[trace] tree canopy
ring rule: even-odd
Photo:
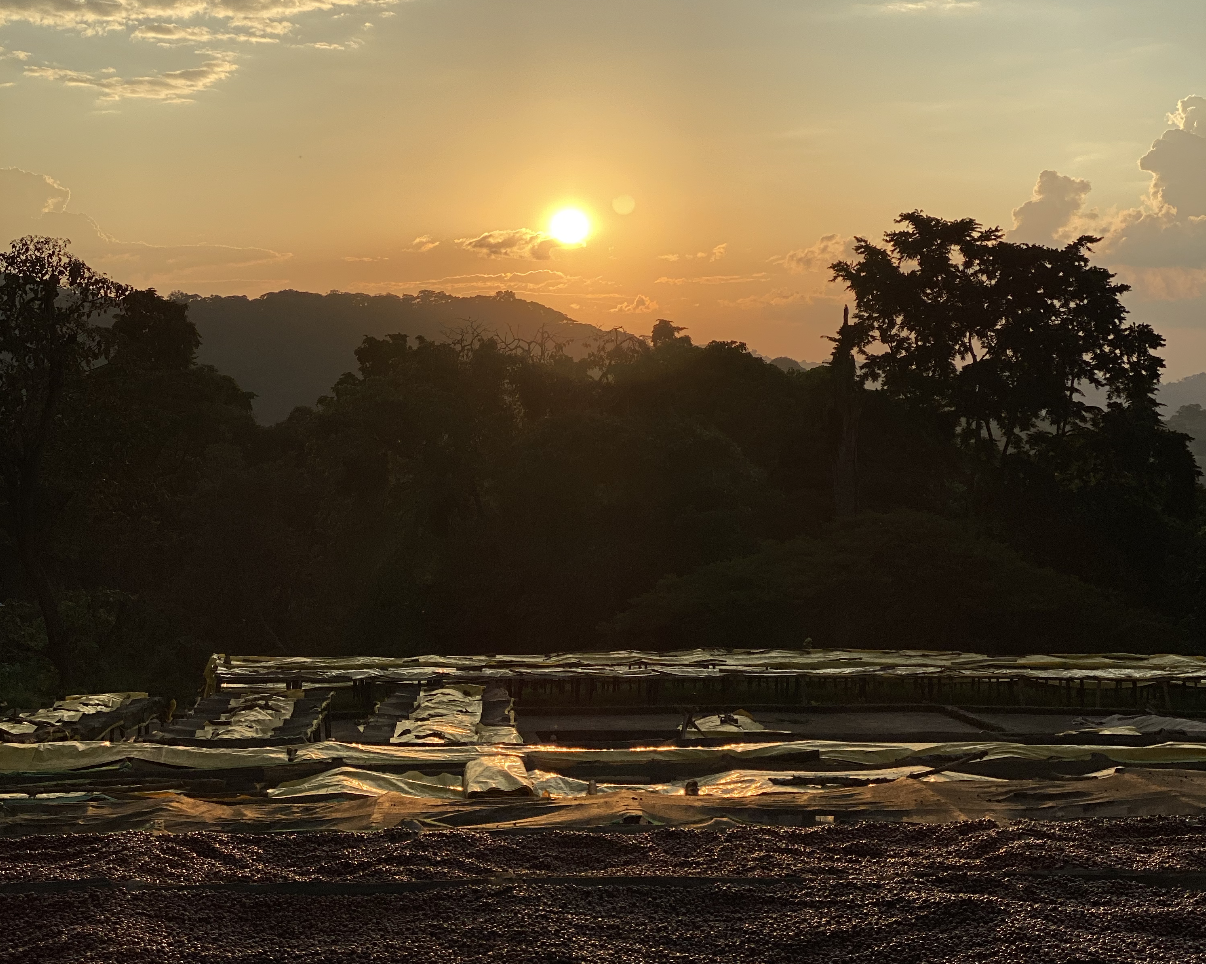
[[[1160,368],[1158,337],[1123,312],[1115,279],[1089,262],[1089,239],[1058,249],[1012,244],[972,221],[944,222],[913,212],[878,246],[860,240],[855,259],[833,266],[853,293],[854,313],[836,328],[833,359],[811,370],[778,367],[733,341],[696,345],[683,325],[659,318],[648,335],[615,330],[572,345],[558,326],[515,335],[467,319],[436,338],[405,331],[368,333],[323,395],[271,427],[254,422],[249,394],[227,375],[199,362],[195,303],[122,288],[79,266],[56,242],[32,241],[6,257],[39,250],[82,290],[95,283],[95,300],[22,300],[17,287],[0,291],[4,344],[48,346],[4,357],[6,412],[48,397],[51,366],[64,373],[38,458],[36,555],[28,556],[15,524],[25,483],[6,484],[0,560],[0,699],[31,700],[69,685],[189,693],[209,652],[416,654],[559,650],[608,646],[811,645],[1201,651],[1206,643],[1206,554],[1196,468],[1185,437],[1166,426],[1151,398]],[[25,418],[6,421],[6,465],[19,466]],[[1079,390],[1100,385],[1106,401],[1094,407]],[[40,605],[37,566],[56,608]]]

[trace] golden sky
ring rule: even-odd
[[[695,340],[736,339],[765,354],[821,359],[844,300],[824,271],[856,235],[878,237],[904,209],[999,224],[1021,239],[1052,243],[1086,232],[1105,236],[1098,258],[1134,285],[1131,311],[1166,334],[1170,378],[1206,369],[1206,105],[1206,4],[1198,0],[867,0],[378,0],[0,0],[0,241],[30,232],[70,236],[78,253],[122,281],[199,293],[256,293],[279,289],[478,293],[509,289],[594,324],[646,332],[658,316],[686,326]],[[565,206],[585,211],[593,228],[584,245],[562,246],[548,235],[550,217]]]

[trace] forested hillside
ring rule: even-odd
[[[695,345],[686,330],[660,319],[648,333],[613,333],[575,355],[551,326],[542,339],[470,328],[441,341],[405,329],[357,339],[355,370],[332,379],[317,402],[268,427],[257,423],[242,382],[196,359],[204,302],[181,303],[97,280],[53,242],[13,249],[5,257],[0,306],[9,361],[0,376],[5,540],[0,545],[0,697],[19,702],[56,690],[104,688],[189,692],[208,653],[398,654],[561,650],[586,647],[843,646],[1029,651],[1203,651],[1206,553],[1196,469],[1185,440],[1158,417],[1159,335],[1126,319],[1112,276],[1089,263],[1087,242],[1060,249],[1008,244],[972,222],[944,222],[911,214],[881,247],[863,242],[854,261],[833,266],[852,291],[853,315],[836,329],[830,363],[807,371],[765,362],[734,341]],[[88,290],[93,311],[64,315],[62,292]],[[1105,406],[1086,406],[1076,386],[1088,382],[1106,395]]]
[[[532,340],[542,331],[554,336],[572,354],[580,358],[603,332],[543,305],[520,299],[508,291],[489,296],[459,297],[436,291],[423,291],[416,295],[370,295],[335,291],[324,295],[298,291],[277,291],[255,298],[173,294],[173,299],[186,302],[202,340],[198,359],[233,377],[245,389],[254,393],[253,410],[258,421],[268,425],[285,418],[296,405],[311,405],[346,371],[354,366],[354,351],[365,336],[382,337],[395,332],[441,341],[450,333],[474,327],[489,329],[504,340]]]

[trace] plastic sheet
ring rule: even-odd
[[[1206,680],[1206,657],[1174,655],[1084,654],[1009,656],[991,657],[975,653],[875,650],[736,650],[701,649],[664,653],[625,651],[532,655],[315,658],[213,655],[205,673],[211,686],[265,681],[302,680],[318,683],[344,683],[367,680],[418,682],[442,678],[449,680],[601,678],[714,677],[729,674],[772,676],[800,674],[827,677],[886,675],[905,677],[950,676],[986,679],[1081,680],[1147,684],[1168,680],[1180,680],[1196,684]]]
[[[1071,736],[1084,733],[1103,735],[1120,735],[1135,736],[1154,735],[1162,733],[1191,735],[1199,737],[1206,736],[1206,721],[1150,715],[1114,715],[1109,717],[1096,719],[1083,719],[1076,721],[1084,726],[1058,734]]]
[[[390,774],[345,767],[332,770],[300,780],[285,782],[268,791],[269,797],[276,799],[301,799],[336,795],[349,796],[379,796],[385,793],[397,793],[420,798],[439,799],[459,799],[463,792],[461,775],[448,774],[428,775],[413,771],[402,774]]]
[[[466,764],[464,775],[464,793],[466,798],[490,796],[532,796],[537,792],[520,756],[491,755],[477,758]]]

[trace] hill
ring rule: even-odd
[[[296,405],[313,405],[343,373],[355,367],[354,351],[366,336],[382,337],[395,332],[437,341],[471,323],[523,339],[533,339],[543,327],[574,356],[584,355],[586,344],[604,333],[599,328],[578,322],[553,308],[515,297],[510,291],[464,298],[430,290],[407,296],[336,292],[324,294],[287,290],[250,298],[243,296],[201,296],[173,293],[173,299],[189,302],[189,317],[202,337],[198,360],[231,376],[245,389],[255,393],[254,415],[262,425],[283,420]]]

